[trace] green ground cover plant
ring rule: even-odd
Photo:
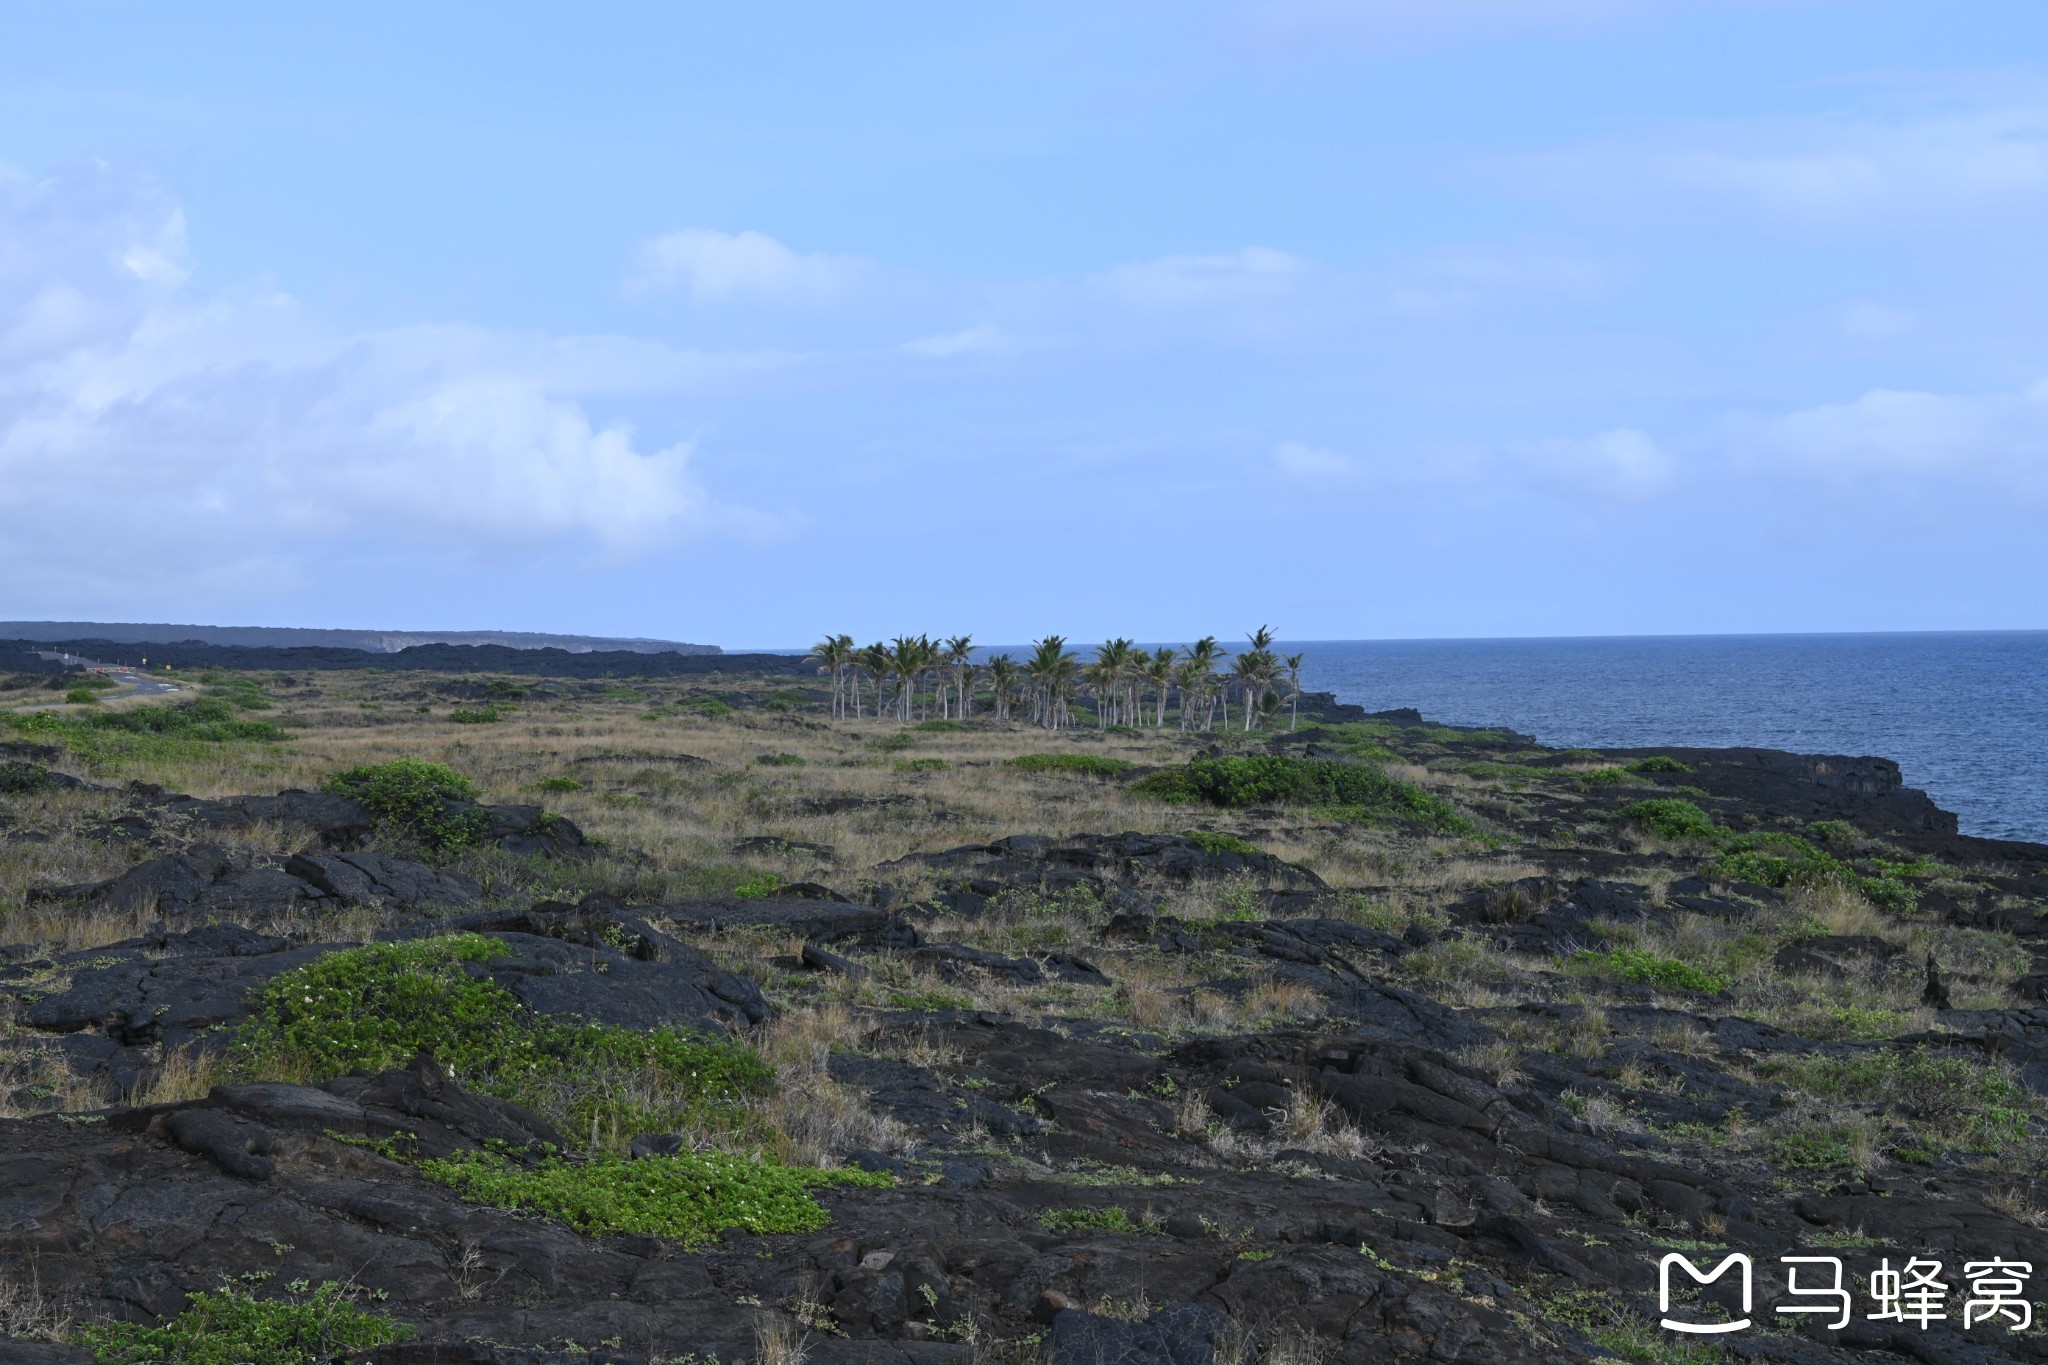
[[[207,695],[224,699],[237,709],[247,711],[272,709],[276,702],[263,689],[260,683],[252,675],[209,669],[200,675],[199,682],[207,689]]]
[[[606,1141],[628,1139],[637,1132],[683,1130],[744,1131],[755,1123],[748,1103],[767,1091],[772,1073],[753,1051],[735,1043],[702,1039],[672,1030],[638,1031],[535,1017],[495,981],[469,975],[466,964],[487,962],[507,952],[502,942],[482,935],[462,934],[344,950],[283,974],[256,992],[254,1012],[235,1037],[232,1053],[237,1068],[252,1075],[301,1081],[406,1066],[422,1051],[430,1052],[471,1089],[521,1103],[546,1115],[574,1135],[595,1131]]]
[[[495,705],[487,704],[477,708],[455,708],[450,711],[448,718],[451,722],[462,724],[481,724],[498,723],[504,720],[506,714]]]
[[[1476,778],[1502,781],[1518,786],[1550,776],[1552,771],[1523,764],[1499,762],[1471,762],[1463,765],[1463,772]]]
[[[758,1234],[803,1232],[822,1227],[830,1217],[811,1195],[813,1189],[831,1186],[887,1187],[895,1183],[890,1175],[851,1169],[826,1170],[783,1165],[770,1159],[707,1150],[629,1161],[610,1154],[580,1161],[553,1157],[533,1166],[520,1166],[493,1152],[468,1153],[420,1163],[423,1173],[481,1204],[537,1211],[590,1235],[637,1234],[675,1238],[694,1248],[727,1229],[740,1228]]]
[[[1111,1206],[1103,1209],[1074,1208],[1044,1210],[1039,1215],[1039,1222],[1050,1231],[1069,1232],[1093,1230],[1128,1233],[1155,1231],[1154,1227],[1141,1220],[1134,1219],[1120,1206]]]
[[[187,1307],[174,1318],[155,1327],[116,1322],[88,1324],[78,1329],[78,1340],[104,1365],[326,1365],[338,1356],[405,1341],[415,1334],[409,1325],[357,1306],[355,1290],[330,1282],[288,1298],[261,1299],[232,1285],[193,1294]]]
[[[32,764],[11,760],[0,763],[0,794],[20,795],[33,793],[44,790],[53,785],[46,771]]]
[[[449,810],[450,803],[475,802],[482,794],[473,782],[450,767],[415,758],[401,758],[350,768],[327,779],[324,789],[356,800],[381,821],[397,826],[432,852],[445,853],[479,844],[488,830],[490,819],[479,810]]]
[[[1629,772],[1640,774],[1685,774],[1691,771],[1688,765],[1666,755],[1654,755],[1626,765]]]
[[[1717,994],[1727,989],[1731,982],[1726,975],[1691,965],[1676,959],[1661,957],[1640,949],[1623,945],[1601,951],[1581,950],[1573,956],[1574,963],[1599,975],[1636,984]]]
[[[1994,1061],[1922,1045],[1909,1050],[1878,1048],[1843,1056],[1811,1056],[1775,1059],[1759,1072],[1789,1088],[1825,1097],[1860,1101],[1885,1100],[1903,1107],[1917,1123],[1944,1140],[1980,1149],[1997,1150],[2026,1139],[2030,1126],[2024,1089]]]
[[[1719,838],[1726,832],[1709,817],[1706,812],[1689,800],[1674,798],[1651,798],[1627,805],[1618,812],[1618,818],[1640,824],[1662,837],[1674,839],[1689,838],[1712,840]]]
[[[1073,753],[1034,753],[1016,756],[1005,761],[1007,766],[1026,772],[1036,773],[1051,772],[1066,772],[1114,778],[1134,766],[1128,761],[1101,755]]]
[[[1932,875],[1941,865],[1930,859],[1899,861],[1875,858],[1868,861],[1874,871],[1865,873],[1799,835],[1775,830],[1740,834],[1719,825],[1692,801],[1673,797],[1635,801],[1618,812],[1618,818],[1637,823],[1668,839],[1698,839],[1718,846],[1719,851],[1705,869],[1708,875],[1725,882],[1747,882],[1774,888],[1809,887],[1831,882],[1854,889],[1879,907],[1897,913],[1909,913],[1917,906],[1918,894],[1905,878]],[[1825,841],[1839,845],[1856,837],[1846,822],[1830,821],[1809,828]]]
[[[1206,852],[1213,854],[1231,853],[1241,856],[1251,856],[1260,852],[1255,845],[1237,836],[1228,833],[1200,830],[1183,831],[1181,836]]]
[[[1780,1136],[1772,1144],[1771,1152],[1774,1164],[1787,1170],[1820,1170],[1856,1166],[1859,1153],[1859,1130],[1847,1125],[1829,1125]]]
[[[1133,784],[1130,791],[1178,803],[1201,801],[1224,807],[1299,805],[1318,807],[1337,818],[1369,823],[1390,818],[1406,820],[1434,833],[1467,834],[1475,831],[1469,820],[1450,802],[1413,784],[1396,780],[1375,765],[1277,756],[1193,758],[1184,767],[1159,771]]]

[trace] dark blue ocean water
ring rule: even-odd
[[[2048,842],[2048,631],[1289,643],[1286,651],[1305,650],[1303,685],[1376,710],[1412,705],[1431,719],[1453,723],[1509,726],[1554,747],[1758,746],[1805,752],[1884,756],[1899,762],[1908,785],[1924,789],[1971,834]]]

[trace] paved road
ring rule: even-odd
[[[109,696],[157,695],[180,692],[182,688],[162,674],[146,672],[138,668],[92,660],[80,656],[48,651],[37,651],[40,657],[60,661],[101,673],[121,684],[122,690]]]

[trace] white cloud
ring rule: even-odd
[[[1664,206],[1702,200],[1732,204],[1770,218],[1807,227],[1883,230],[1926,220],[1964,218],[2048,198],[2048,109],[2034,101],[1999,107],[1929,113],[1918,107],[1858,114],[1668,130],[1653,136],[1564,149],[1518,159],[1509,165],[1510,177],[1530,189],[1600,200],[1625,200]]]
[[[1835,310],[1835,323],[1842,335],[1854,341],[1887,341],[1909,335],[1918,323],[1912,311],[1869,300],[1850,300]]]
[[[1794,475],[1818,475],[1853,482],[1882,477],[1912,477],[1949,488],[1989,484],[2007,494],[2039,492],[2048,484],[2048,379],[2014,394],[1952,395],[1896,390],[1872,390],[1849,402],[1818,406],[1766,420],[1733,421],[1727,440],[1736,457],[1747,464]]]
[[[1368,48],[1458,39],[1482,38],[1537,29],[1577,29],[1653,15],[1679,8],[1686,0],[1258,0],[1237,6],[1238,27],[1264,43],[1291,46],[1325,45],[1334,41]]]
[[[1255,246],[1228,253],[1172,255],[1118,266],[1090,278],[1089,284],[1098,294],[1125,305],[1158,310],[1182,310],[1230,307],[1276,300],[1292,294],[1312,273],[1312,265],[1301,258],[1276,249]]]
[[[955,332],[922,337],[904,344],[902,349],[916,355],[940,359],[972,354],[1000,352],[1010,349],[1010,343],[1000,331],[993,326],[982,324]]]
[[[508,335],[470,327],[421,327],[349,334],[327,331],[284,295],[236,297],[195,292],[184,262],[184,220],[153,186],[99,167],[40,180],[0,179],[0,505],[21,530],[0,544],[0,577],[19,572],[77,534],[119,545],[137,583],[204,578],[261,563],[267,584],[344,546],[384,545],[393,556],[588,553],[617,557],[716,528],[761,529],[757,516],[717,505],[691,475],[687,441],[649,449],[625,423],[593,418],[582,399],[634,388],[672,393],[714,385],[733,373],[778,364],[773,356],[704,357],[619,338]]]
[[[1612,501],[1639,501],[1656,497],[1672,489],[1680,469],[1677,460],[1653,438],[1638,429],[1620,428],[1579,439],[1555,439],[1522,443],[1506,448],[1505,457],[1535,481],[1561,491]]]
[[[749,300],[812,305],[834,302],[853,292],[875,269],[870,263],[851,257],[797,252],[769,235],[753,230],[730,233],[693,227],[646,240],[640,245],[626,283],[629,294],[651,294],[682,290],[699,306]]]
[[[1271,453],[1272,460],[1282,473],[1291,478],[1309,484],[1340,485],[1358,480],[1365,470],[1357,461],[1329,449],[1290,440],[1275,446]]]
[[[1533,295],[1580,299],[1596,296],[1619,273],[1609,264],[1581,255],[1545,250],[1491,246],[1445,248],[1407,263],[1391,273],[1386,297],[1393,312],[1411,316],[1460,316],[1507,295]]]

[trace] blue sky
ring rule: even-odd
[[[2048,270],[2048,6],[1856,0],[1268,0],[1062,5],[983,15],[954,6],[224,6],[0,5],[0,616],[400,627],[530,628],[789,646],[827,631],[1232,638],[1263,620],[1298,638],[2048,627]]]

